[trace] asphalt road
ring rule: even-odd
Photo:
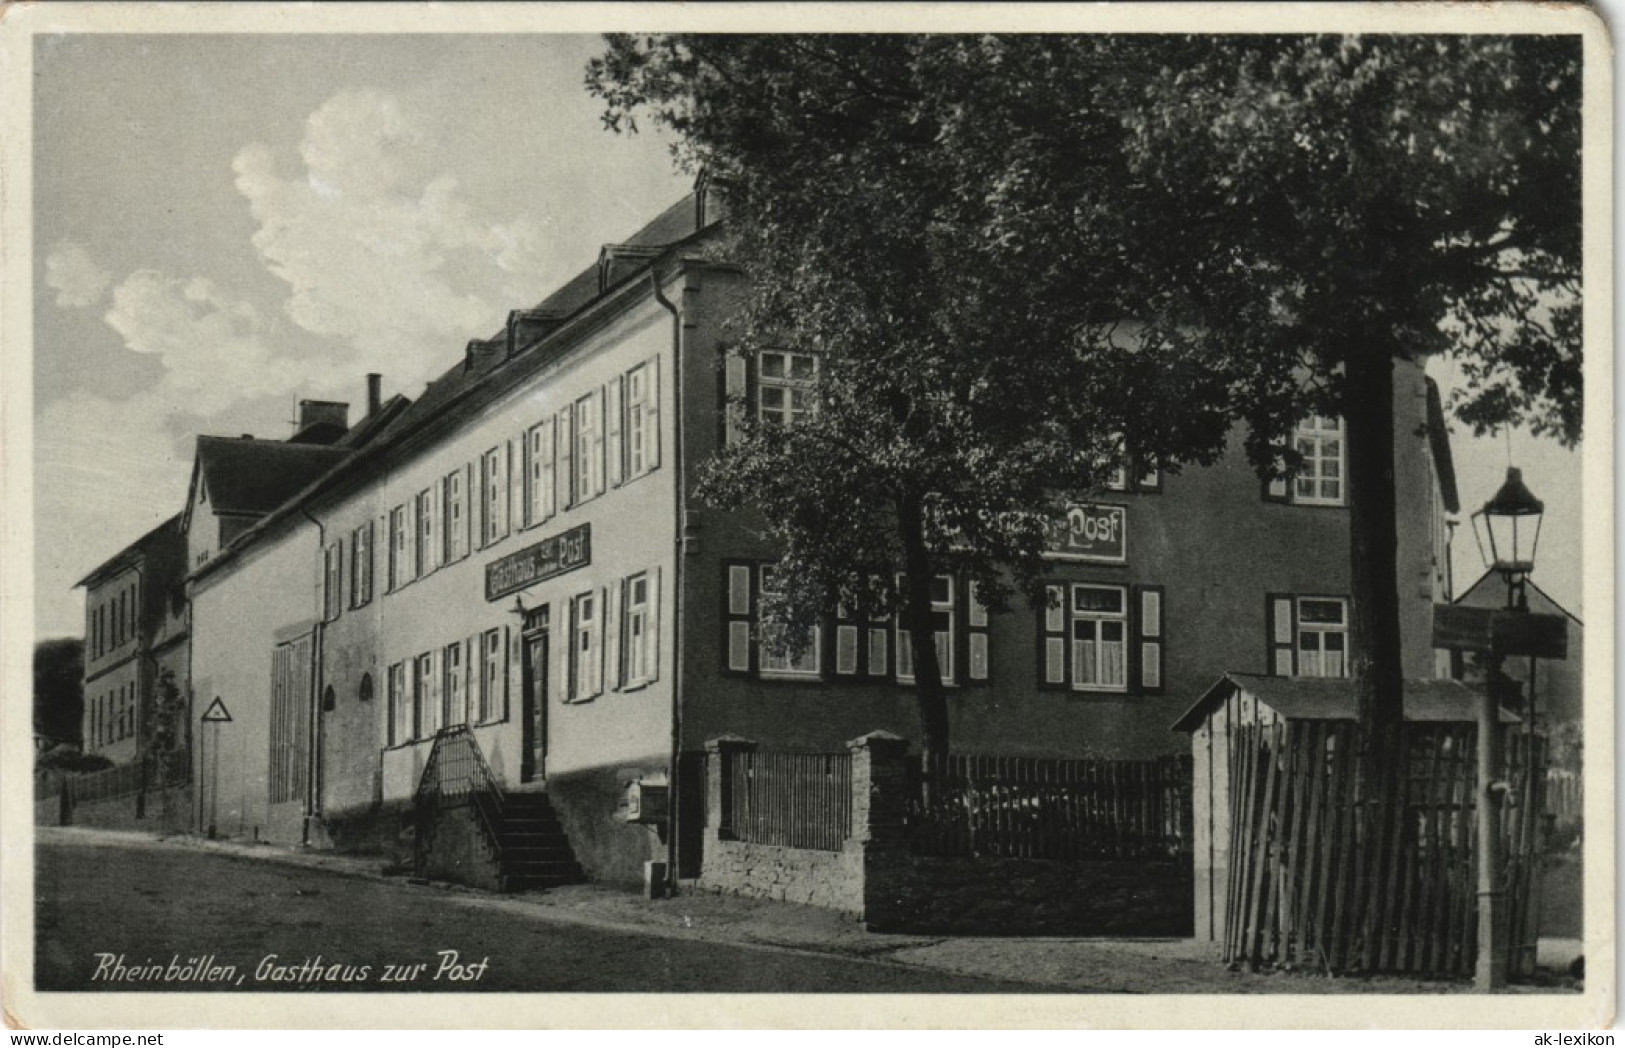
[[[305,992],[511,992],[536,991],[854,993],[1035,992],[1033,985],[962,976],[887,962],[820,955],[791,950],[658,937],[558,922],[492,908],[476,896],[178,849],[55,842],[38,846],[36,864],[36,985],[38,990]]]

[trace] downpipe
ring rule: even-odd
[[[680,307],[665,295],[657,272],[651,269],[650,281],[654,299],[672,315],[673,378],[670,386],[672,390],[674,519],[673,622],[673,641],[670,647],[672,663],[672,698],[667,819],[667,893],[675,896],[678,887],[680,850],[678,845],[680,825],[682,716],[684,623],[683,619],[687,515],[684,451],[683,340],[683,321]]]

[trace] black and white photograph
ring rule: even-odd
[[[5,12],[4,345],[5,1014],[12,1027],[70,1030],[286,1027],[443,1028],[448,993],[464,1027],[1388,1027],[1606,1029],[1614,1025],[1612,47],[1604,20],[1585,6],[1485,5],[693,5],[34,5]]]

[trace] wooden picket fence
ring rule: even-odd
[[[723,831],[736,840],[789,847],[839,851],[851,833],[852,805],[852,764],[850,755],[769,752],[750,750],[722,755],[728,763],[723,779],[727,793],[723,800]]]
[[[1053,759],[950,754],[931,760],[929,791],[915,786],[909,818],[915,852],[938,856],[993,856],[1069,860],[1100,858],[1169,858],[1190,847],[1191,765],[1189,756],[1144,760]],[[916,763],[916,775],[927,771]]]
[[[1230,733],[1230,837],[1225,959],[1254,965],[1291,964],[1333,971],[1395,972],[1447,976],[1471,974],[1477,937],[1476,827],[1476,726],[1465,723],[1407,723],[1387,742],[1402,754],[1395,794],[1402,816],[1388,821],[1385,839],[1377,839],[1374,797],[1383,793],[1362,783],[1356,729],[1351,721],[1280,721],[1235,725]],[[1533,969],[1540,815],[1543,809],[1544,747],[1542,738],[1511,731],[1507,747],[1510,787],[1501,812],[1513,974]]]

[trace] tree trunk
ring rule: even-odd
[[[1346,955],[1353,966],[1369,970],[1379,962],[1375,947],[1381,937],[1381,874],[1388,866],[1387,851],[1400,807],[1401,777],[1406,760],[1403,721],[1403,671],[1397,569],[1393,360],[1387,353],[1373,352],[1368,343],[1346,354],[1345,410],[1350,517],[1351,675],[1354,689],[1359,751],[1359,794],[1363,806],[1359,850],[1355,860],[1367,873],[1355,879],[1369,887],[1354,903],[1360,918],[1349,926],[1358,939],[1359,953],[1350,942]]]
[[[933,759],[947,754],[951,739],[946,694],[936,650],[932,625],[931,590],[934,573],[924,537],[923,507],[918,496],[910,495],[899,501],[899,528],[905,556],[903,606],[913,656],[914,686],[921,724],[925,778],[929,785]]]
[[[1348,495],[1350,514],[1351,673],[1356,699],[1356,717],[1363,730],[1397,726],[1403,719],[1402,692],[1403,672],[1397,575],[1397,536],[1394,455],[1393,359],[1384,353],[1374,353],[1369,346],[1355,349],[1345,357]]]

